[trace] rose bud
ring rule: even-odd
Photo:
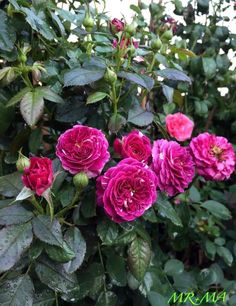
[[[30,160],[25,156],[21,153],[21,152],[20,150],[18,159],[16,163],[16,167],[19,172],[24,172],[24,169],[29,167],[30,165]]]
[[[77,190],[80,191],[81,191],[88,185],[89,181],[88,177],[85,172],[81,172],[77,174],[73,177],[73,183]]]

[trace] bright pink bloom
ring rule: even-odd
[[[192,157],[188,149],[173,141],[162,140],[155,141],[153,146],[152,153],[153,160],[152,163],[152,167],[157,176],[158,186],[161,191],[166,192],[169,196],[173,196],[179,193],[184,192],[184,189],[187,188],[192,181],[195,173],[194,164]]]
[[[97,179],[97,190],[96,192],[98,205],[103,206],[105,211],[110,218],[117,223],[134,220],[144,214],[147,209],[151,207],[156,200],[157,196],[156,188],[157,182],[156,176],[153,171],[143,164],[132,158],[127,158],[118,163],[115,167],[109,168],[105,174]]]
[[[151,156],[151,144],[149,138],[144,135],[140,131],[134,130],[127,135],[123,137],[121,141],[116,139],[114,143],[114,151],[119,154],[124,158],[129,157],[133,158],[141,162],[147,163],[150,162]]]
[[[69,171],[72,174],[76,174],[80,172],[85,172],[89,178],[94,177],[100,174],[104,166],[109,159],[110,155],[108,151],[108,143],[104,134],[98,129],[85,126],[81,125],[77,125],[70,129],[65,132],[59,137],[56,149],[56,154],[60,160],[64,169]]]
[[[119,32],[124,30],[124,22],[123,22],[120,20],[116,18],[115,18],[111,21],[111,25],[114,32]]]
[[[166,116],[166,128],[168,132],[171,136],[175,138],[179,141],[184,141],[191,138],[192,133],[194,126],[194,125],[193,121],[183,114],[179,112],[172,115],[170,114]]]
[[[198,174],[202,176],[208,180],[215,180],[220,181],[228,179],[233,172],[235,168],[236,157],[234,152],[233,147],[226,138],[218,136],[205,132],[192,139],[190,146],[191,151],[194,158]]]
[[[53,171],[52,162],[49,158],[43,157],[42,158],[38,157],[31,157],[30,160],[30,165],[29,167],[24,169],[24,173],[22,177],[23,184],[27,187],[34,191],[39,196],[40,196],[52,185],[53,179]]]

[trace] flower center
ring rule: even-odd
[[[215,145],[215,146],[212,147],[211,150],[213,154],[214,154],[217,159],[221,159],[221,157],[223,150],[219,147]]]

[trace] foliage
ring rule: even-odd
[[[152,140],[168,137],[164,124],[166,115],[180,111],[193,118],[195,125],[194,135],[207,131],[226,137],[236,145],[236,72],[230,69],[229,50],[236,51],[236,35],[229,31],[224,6],[233,5],[226,1],[202,1],[183,7],[181,1],[175,0],[175,14],[183,16],[184,24],[166,22],[165,7],[154,2],[148,7],[139,1],[138,6],[130,5],[136,16],[126,33],[132,33],[129,43],[125,48],[114,47],[113,39],[122,42],[121,34],[113,31],[108,16],[86,1],[70,1],[68,11],[62,8],[65,1],[43,0],[11,0],[3,3],[0,12],[0,223],[0,305],[66,305],[97,306],[101,305],[118,306],[167,306],[173,292],[193,291],[201,295],[207,291],[227,291],[227,305],[235,305],[236,289],[236,251],[235,216],[236,192],[235,173],[228,182],[209,182],[198,176],[185,193],[172,197],[159,193],[157,201],[142,217],[132,222],[117,224],[111,221],[96,204],[95,191],[95,180],[91,179],[79,197],[70,174],[63,170],[55,154],[55,147],[60,134],[78,123],[101,129],[109,140],[111,159],[105,169],[116,164],[118,160],[111,147],[115,138],[137,128]],[[21,177],[15,166],[20,148],[26,156],[46,156],[53,160],[55,178],[52,189],[52,199],[47,194],[36,198],[30,190],[23,188]],[[150,25],[142,16],[145,9],[150,9],[151,17]],[[202,14],[209,22],[198,24],[195,18]],[[225,86],[229,92],[223,97],[217,89]],[[135,48],[132,39],[139,39],[139,47]],[[222,20],[226,25],[219,25]],[[226,305],[219,302],[215,305]]]

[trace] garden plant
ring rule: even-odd
[[[229,22],[236,22],[235,1],[219,0],[191,0],[186,7],[180,0],[172,0],[175,9],[171,16],[166,10],[164,1],[153,1],[149,6],[140,1],[130,7],[134,17],[130,23],[124,18],[110,18],[106,10],[106,1],[9,0],[0,2],[0,306],[58,306],[68,305],[91,306],[125,306],[236,305],[236,178],[235,174],[236,116],[236,74],[233,63],[236,47],[236,35],[230,31]],[[150,11],[150,20],[144,19],[145,12]],[[226,16],[230,9],[232,17]]]

